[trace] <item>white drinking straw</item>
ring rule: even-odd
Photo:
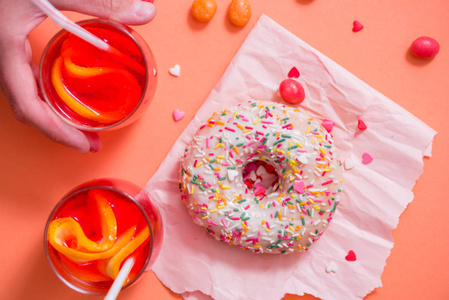
[[[145,68],[134,60],[129,57],[85,29],[67,18],[58,10],[47,0],[32,0],[35,5],[39,8],[49,17],[56,23],[63,28],[82,39],[96,47],[109,53],[125,65],[129,67],[137,72],[141,74],[145,74]]]
[[[115,300],[117,297],[120,291],[134,264],[135,260],[132,256],[125,261],[125,262],[122,267],[104,299],[105,300]]]
[[[102,50],[106,51],[110,51],[110,46],[104,41],[70,20],[66,17],[58,10],[47,0],[32,0],[35,5],[39,7],[42,11],[56,23],[60,26],[89,43]]]

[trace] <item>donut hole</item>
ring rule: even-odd
[[[270,194],[278,190],[279,186],[279,179],[278,175],[273,166],[266,162],[261,160],[252,161],[247,163],[242,173],[243,181],[247,188],[251,191],[257,196],[265,196]]]

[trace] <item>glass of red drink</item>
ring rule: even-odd
[[[117,179],[95,179],[78,186],[65,195],[52,211],[48,219],[45,230],[44,241],[46,256],[53,270],[64,283],[76,291],[87,294],[100,295],[107,293],[117,275],[125,261],[132,257],[134,262],[133,266],[123,286],[124,289],[135,282],[142,274],[148,268],[154,263],[161,247],[163,235],[162,223],[158,209],[145,192],[137,186],[129,182]]]
[[[80,21],[78,24],[110,45],[117,50],[119,54],[112,54],[95,47],[69,32],[62,30],[54,36],[45,49],[40,64],[40,88],[42,96],[55,113],[69,124],[81,130],[88,131],[97,131],[125,126],[136,120],[150,103],[154,95],[157,82],[156,62],[150,48],[141,36],[128,26],[111,20],[99,19]]]

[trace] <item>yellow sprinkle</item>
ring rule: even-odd
[[[248,129],[244,130],[244,134],[245,133],[251,132],[251,129]]]
[[[233,116],[233,119],[237,119],[236,118],[238,112],[236,111]]]
[[[303,148],[303,145],[301,143],[297,142],[296,145],[301,148]]]
[[[192,184],[191,189],[191,193],[189,194],[193,194],[194,192],[194,186]]]
[[[267,232],[269,232],[271,230],[267,228],[267,229],[264,230]]]
[[[199,161],[196,165],[196,168],[200,167],[203,163],[201,160],[200,163]]]
[[[310,132],[310,126],[308,126],[307,129],[306,134],[309,134]]]
[[[264,205],[262,204],[259,205],[261,206],[259,207],[264,208]]]
[[[225,189],[230,189],[230,186],[223,186],[220,188]]]
[[[309,199],[309,202],[312,204],[314,204],[314,201],[311,199]]]
[[[294,228],[291,226],[288,227],[293,231],[294,231]]]
[[[324,155],[326,154],[326,153],[322,147],[319,148],[321,153]]]
[[[219,209],[221,209],[226,207],[226,205],[221,205],[216,207]]]
[[[207,210],[207,208],[203,206],[202,208],[201,206],[201,210]]]
[[[317,205],[315,205],[314,208],[316,210],[320,210],[320,207]]]
[[[204,216],[204,217],[201,218],[204,219],[208,218],[208,216]]]
[[[210,210],[211,213],[213,213],[217,211],[217,209],[214,209]]]
[[[260,118],[258,119],[252,123],[256,124],[255,125],[259,123],[261,120]]]

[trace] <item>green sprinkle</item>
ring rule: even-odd
[[[217,179],[219,180],[217,181],[221,181],[226,179],[228,177],[224,176]]]
[[[241,203],[246,202],[246,199],[242,199],[242,200],[237,201],[237,203]]]
[[[289,194],[293,188],[293,185],[291,186],[290,187],[287,191]]]
[[[245,216],[246,212],[243,212],[240,217],[241,220],[242,218],[242,221]]]
[[[286,138],[292,138],[290,137],[292,136],[288,135],[283,134],[282,136],[281,134],[281,137]]]
[[[235,146],[240,147],[244,145],[244,143],[240,143]]]

